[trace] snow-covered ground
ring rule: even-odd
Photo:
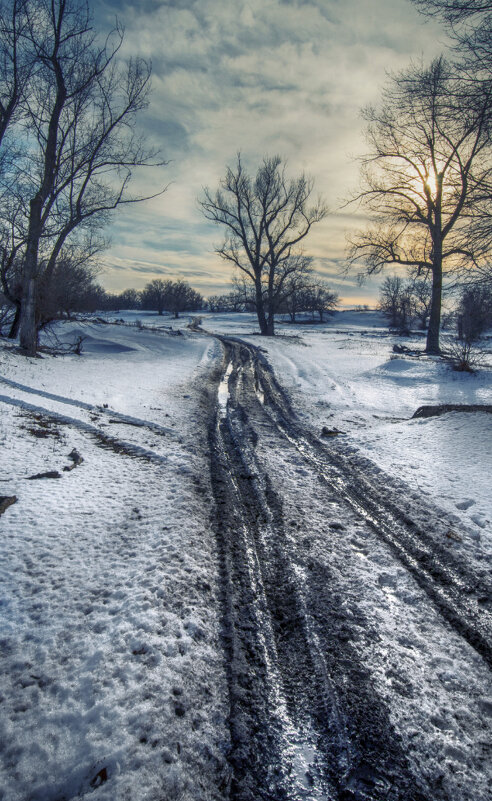
[[[479,371],[473,374],[456,372],[440,359],[424,357],[417,358],[393,353],[394,343],[424,350],[424,340],[418,336],[403,339],[389,334],[386,321],[376,312],[346,312],[337,312],[325,325],[281,324],[277,326],[278,337],[270,339],[250,335],[257,329],[253,315],[204,315],[203,327],[218,332],[234,333],[263,348],[281,383],[289,392],[299,412],[303,413],[319,433],[323,426],[342,431],[337,439],[355,447],[391,476],[404,482],[414,491],[422,493],[457,519],[456,535],[479,556],[492,550],[492,415],[485,413],[450,413],[437,417],[410,419],[419,406],[438,404],[492,404],[492,353]]]
[[[0,344],[0,495],[18,497],[0,518],[0,581],[2,585],[0,636],[0,771],[0,800],[60,801],[90,794],[94,801],[137,801],[218,799],[227,781],[227,691],[219,638],[216,552],[209,518],[212,508],[206,452],[206,425],[200,405],[201,391],[222,352],[217,339],[187,330],[190,315],[178,320],[140,312],[111,315],[128,323],[140,319],[146,328],[90,322],[66,323],[57,328],[62,341],[84,336],[82,356],[70,355],[26,360],[7,343]],[[444,403],[492,404],[492,368],[486,366],[473,375],[456,373],[438,359],[393,354],[394,341],[423,348],[422,338],[400,340],[389,335],[383,319],[375,313],[340,312],[323,325],[279,324],[276,339],[258,338],[254,315],[202,315],[202,326],[211,332],[241,336],[262,347],[295,406],[319,435],[323,426],[341,431],[335,441],[357,448],[386,473],[455,516],[457,546],[481,559],[492,547],[492,416],[484,413],[452,413],[428,419],[410,419],[420,405]],[[29,480],[30,475],[56,470],[61,477]],[[75,469],[72,454],[74,448],[84,460]]]
[[[218,640],[215,549],[209,523],[208,474],[201,444],[206,435],[197,416],[200,386],[221,350],[214,340],[198,335],[173,336],[114,326],[69,324],[61,328],[62,339],[85,335],[85,355],[26,359],[4,346],[0,356],[0,495],[18,497],[0,519],[1,644],[0,677],[1,710],[0,798],[6,801],[70,799],[90,793],[94,799],[205,799],[219,797],[225,769],[227,696]],[[30,475],[56,470],[61,478],[29,480]],[[67,472],[74,448],[84,461]]]
[[[390,334],[385,317],[378,312],[338,311],[323,324],[277,322],[277,338],[260,338],[256,315],[247,313],[231,314],[200,313],[203,327],[211,332],[242,337],[264,349],[282,384],[289,392],[299,412],[304,414],[318,432],[325,426],[342,431],[338,439],[356,447],[380,468],[445,509],[464,528],[456,535],[479,556],[492,551],[492,416],[485,413],[450,413],[436,417],[411,419],[421,405],[448,404],[492,404],[492,341],[486,341],[486,359],[480,369],[473,374],[456,372],[440,359],[424,357],[418,359],[392,352],[395,343],[422,350],[425,341],[422,335],[404,339]],[[130,322],[141,320],[146,326],[171,327],[175,330],[186,329],[194,315],[185,315],[177,320],[146,312],[136,311],[108,315]],[[443,344],[453,334],[443,333]]]

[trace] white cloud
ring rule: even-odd
[[[363,150],[361,106],[376,100],[387,70],[404,68],[412,56],[430,58],[441,50],[439,26],[424,24],[409,0],[306,0],[173,0],[123,5],[118,13],[126,27],[125,54],[152,58],[154,74],[151,104],[144,121],[150,138],[161,145],[164,156],[173,160],[166,169],[143,173],[135,180],[138,191],[148,192],[171,180],[172,184],[160,199],[121,211],[113,227],[113,244],[104,261],[119,265],[113,276],[109,268],[104,280],[109,287],[138,286],[136,278],[144,275],[130,270],[137,263],[188,271],[197,287],[224,288],[231,271],[213,255],[213,245],[220,241],[221,233],[203,221],[195,201],[203,185],[215,186],[239,149],[254,168],[264,154],[279,153],[287,158],[292,174],[305,170],[316,178],[316,190],[323,193],[334,210],[357,183],[357,166],[352,158]],[[317,258],[340,260],[343,256],[345,231],[350,225],[350,213],[330,217],[315,229],[305,248]],[[115,3],[101,7],[99,15],[115,10]],[[357,209],[352,212],[357,225]]]

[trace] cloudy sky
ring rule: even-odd
[[[316,190],[323,194],[332,212],[305,241],[305,251],[315,258],[315,266],[347,303],[373,301],[378,291],[373,283],[360,288],[354,278],[342,279],[339,273],[343,264],[346,232],[363,223],[357,209],[341,210],[344,199],[357,187],[358,171],[356,156],[365,150],[360,107],[376,101],[387,71],[405,67],[412,59],[430,59],[445,47],[445,36],[438,24],[425,22],[408,0],[131,0],[100,0],[95,10],[97,28],[108,31],[117,16],[126,28],[124,51],[126,56],[139,55],[153,62],[153,89],[149,108],[141,120],[150,141],[158,145],[168,166],[139,173],[135,187],[148,194],[169,183],[166,193],[160,198],[120,210],[109,231],[113,245],[104,255],[103,285],[114,292],[129,287],[141,288],[154,277],[183,277],[205,295],[229,290],[232,271],[213,251],[221,240],[221,230],[203,219],[196,203],[204,185],[214,188],[239,150],[253,172],[264,155],[279,154],[286,159],[291,176],[304,171],[314,177]]]

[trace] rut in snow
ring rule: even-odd
[[[281,396],[272,397],[279,391],[265,380],[269,367],[259,362],[257,349],[239,342],[223,338],[227,364],[220,387],[216,414],[210,425],[211,472],[217,512],[214,520],[221,564],[223,623],[230,697],[231,761],[234,771],[232,797],[235,801],[322,799],[337,801],[398,801],[421,801],[445,797],[428,791],[411,770],[385,704],[372,687],[371,678],[352,643],[350,625],[364,626],[363,614],[349,622],[340,611],[340,590],[336,573],[314,562],[304,570],[302,557],[295,552],[296,544],[286,534],[282,500],[256,456],[257,440],[267,433],[279,448],[292,447],[272,416],[272,408],[284,419]]]
[[[324,482],[375,530],[377,536],[390,546],[401,563],[412,575],[453,628],[470,643],[488,664],[492,667],[492,587],[485,571],[478,575],[463,559],[453,556],[445,541],[440,543],[431,533],[413,520],[409,511],[395,500],[389,500],[366,474],[366,468],[334,448],[328,449],[309,430],[305,430],[292,409],[286,396],[261,353],[251,347],[250,351],[256,386],[260,385],[267,401],[266,409],[277,429],[299,452],[308,465],[312,467]]]

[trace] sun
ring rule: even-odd
[[[424,183],[425,186],[428,190],[430,194],[433,198],[437,195],[437,181],[436,176],[433,170],[426,176]]]

